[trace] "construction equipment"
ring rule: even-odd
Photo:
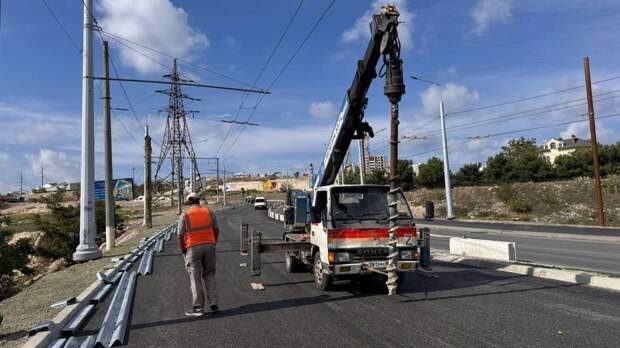
[[[363,59],[357,62],[358,67],[352,83],[344,99],[321,165],[311,182],[312,193],[289,192],[284,209],[284,224],[283,243],[262,243],[260,233],[251,233],[251,267],[253,274],[260,274],[260,253],[286,251],[286,270],[293,272],[309,267],[313,270],[316,286],[323,291],[329,289],[334,280],[354,278],[371,274],[380,274],[387,277],[386,284],[391,295],[406,273],[429,266],[430,254],[430,235],[427,228],[418,232],[413,221],[413,216],[404,194],[397,186],[398,177],[392,173],[392,186],[376,185],[334,185],[352,140],[362,138],[367,134],[372,135],[372,128],[363,120],[367,99],[366,95],[373,80],[377,75],[375,68],[381,56],[385,64],[378,75],[386,77],[385,93],[392,104],[392,121],[397,120],[397,105],[404,90],[397,29],[399,13],[393,5],[383,6],[381,15],[373,15],[371,25],[371,37]]]

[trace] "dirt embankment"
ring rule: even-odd
[[[497,186],[457,187],[453,189],[453,196],[454,212],[458,218],[525,221],[553,224],[574,224],[597,225],[597,212],[594,188],[594,180],[590,178],[577,178],[572,180],[536,183],[532,182]],[[604,179],[602,184],[607,225],[612,226],[620,226],[620,176],[611,176]],[[414,207],[415,212],[418,217],[422,217],[424,201],[434,201],[436,217],[445,217],[446,213],[445,193],[444,189],[421,189],[406,193],[407,197]]]

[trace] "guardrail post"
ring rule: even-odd
[[[250,253],[251,251],[250,258],[250,267],[252,276],[257,276],[261,275],[261,268],[260,249],[262,233],[257,231],[253,231],[251,236]]]
[[[422,267],[426,267],[430,266],[430,229],[425,227],[419,229],[421,241],[420,259],[420,263]]]
[[[246,223],[241,223],[240,226],[240,251],[241,255],[247,255],[248,251],[247,249],[248,243],[248,224]]]

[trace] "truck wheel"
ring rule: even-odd
[[[285,258],[285,267],[287,272],[290,273],[294,273],[299,272],[301,266],[300,262],[297,257],[294,256],[291,252],[287,252]]]
[[[333,280],[331,275],[327,274],[323,272],[324,266],[321,260],[319,251],[314,255],[313,270],[315,280],[315,284],[318,289],[322,291],[327,291],[331,288]]]

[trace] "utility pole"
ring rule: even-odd
[[[148,228],[152,228],[152,193],[151,170],[151,157],[152,155],[151,138],[148,133],[148,125],[145,126],[144,151],[144,195],[144,217],[142,226]]]
[[[216,158],[216,203],[218,204],[220,203],[219,188],[220,183],[219,172],[220,174],[219,165],[219,158]]]
[[[106,239],[106,250],[110,250],[115,247],[115,228],[114,209],[115,211],[113,192],[113,178],[112,155],[111,123],[110,106],[110,96],[109,75],[109,59],[108,42],[103,40],[103,72],[105,79],[103,82],[103,91],[104,95],[103,100],[103,112],[104,120],[103,124],[104,132],[104,154],[105,184],[105,219],[106,227],[105,231]]]
[[[600,174],[600,166],[598,152],[598,146],[596,134],[596,130],[592,92],[589,57],[585,57],[584,60],[585,82],[588,108],[588,112],[591,143],[593,162],[593,167],[595,182],[595,190],[597,202],[598,215],[599,226],[605,226],[605,216]]]
[[[100,258],[102,255],[96,243],[95,207],[94,194],[94,121],[93,98],[93,58],[92,51],[93,23],[90,13],[93,4],[93,0],[84,0],[83,15],[83,49],[82,56],[83,60],[82,83],[82,123],[81,146],[81,175],[80,218],[79,243],[73,255],[73,260],[80,262]]]
[[[226,206],[227,204],[227,202],[226,197],[227,199],[226,190],[226,170],[224,162],[223,164],[223,206]]]
[[[135,182],[135,167],[132,167],[132,182]]]
[[[359,158],[360,174],[359,172],[360,178],[360,184],[363,185],[365,184],[365,177],[366,179],[365,170],[365,153],[364,149],[365,135],[361,135],[363,136],[358,140],[359,150]]]
[[[43,189],[44,181],[44,169],[42,166],[41,171],[41,190]]]
[[[20,197],[23,197],[23,174],[21,170],[20,173]]]
[[[454,219],[453,210],[451,190],[450,173],[449,166],[448,147],[446,131],[444,106],[443,102],[440,102],[440,116],[442,137],[443,155],[444,174],[445,190],[447,209],[447,219]]]

